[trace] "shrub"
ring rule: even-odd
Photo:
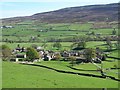
[[[55,54],[54,60],[55,59],[56,60],[60,60],[61,58],[61,57],[60,53],[59,53]]]

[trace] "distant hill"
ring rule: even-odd
[[[3,19],[3,22],[20,22],[26,20],[35,20],[40,22],[55,23],[64,23],[79,22],[86,22],[90,21],[88,22],[95,21],[93,22],[106,21],[117,21],[118,17],[118,3],[114,3],[112,4],[96,5],[81,6],[77,7],[71,7],[58,10],[54,11],[46,12],[42,13],[38,13],[31,16],[19,17],[9,18]]]

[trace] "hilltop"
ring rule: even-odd
[[[72,7],[64,8],[59,10],[47,12],[39,13],[33,14],[35,15],[20,17],[8,18],[2,19],[3,23],[8,22],[6,23],[17,22],[21,22],[25,20],[31,20],[40,22],[55,23],[67,23],[82,22],[89,22],[94,21],[92,22],[108,21],[117,21],[118,17],[118,5],[119,7],[118,3],[114,3],[112,4],[108,4],[96,5],[92,5],[82,6]]]

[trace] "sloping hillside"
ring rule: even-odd
[[[56,23],[61,23],[76,22],[80,22],[95,21],[117,21],[118,17],[118,3],[114,3],[114,4],[97,5],[82,6],[76,7],[71,7],[58,10],[49,12],[39,13],[35,14],[31,16],[19,17],[4,19],[3,18],[3,22],[20,22],[27,19],[28,20],[35,20],[41,22]]]

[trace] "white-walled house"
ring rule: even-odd
[[[26,54],[17,54],[15,57],[10,60],[11,61],[15,61],[16,62],[21,61],[21,60],[26,58]]]
[[[13,28],[13,26],[1,26],[0,28]]]

